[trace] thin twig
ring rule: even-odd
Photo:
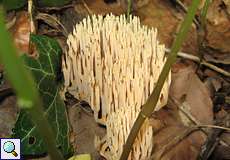
[[[222,74],[227,77],[230,77],[230,73],[229,72],[222,69],[212,64],[207,62],[204,60],[201,61],[201,64],[200,62],[200,58],[196,56],[186,53],[182,52],[178,52],[178,56],[182,57],[183,58],[189,59],[194,61],[200,63],[200,64],[205,66],[217,72]],[[171,51],[171,50],[167,48],[164,50],[168,53],[172,52]]]
[[[200,124],[202,125],[198,125],[195,127],[202,128],[211,128],[220,129],[230,132],[230,128],[220,126],[216,125],[208,125]]]
[[[36,34],[36,29],[34,21],[34,9],[33,0],[28,0],[28,11],[30,23],[30,33],[35,34]]]

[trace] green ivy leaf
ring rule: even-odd
[[[27,0],[2,0],[3,6],[8,10],[17,9],[23,7],[27,2]]]
[[[60,75],[61,59],[61,49],[58,43],[54,40],[45,36],[32,35],[31,40],[36,46],[40,56],[36,59],[27,56],[23,56],[26,65],[31,71],[34,77],[43,103],[45,114],[52,127],[58,147],[59,147],[64,155],[69,155],[71,150],[68,137],[69,131],[68,121],[65,106],[63,101],[59,95],[60,82],[58,82],[58,75]],[[13,132],[13,137],[21,138],[22,146],[22,153],[25,155],[40,155],[46,152],[46,147],[43,142],[31,120],[28,114],[25,110],[21,110]]]

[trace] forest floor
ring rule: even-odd
[[[196,158],[217,160],[224,159],[230,159],[230,136],[229,132],[230,122],[230,0],[214,0],[211,4],[208,11],[205,31],[201,32],[198,28],[196,23],[194,23],[181,50],[176,62],[171,69],[172,79],[168,102],[167,106],[152,115],[150,120],[151,124],[154,128],[154,143],[153,158],[160,159],[192,160]],[[126,5],[117,1],[95,0],[77,0],[63,7],[37,7],[36,32],[41,35],[47,35],[57,40],[64,52],[66,45],[67,35],[72,32],[74,25],[79,22],[88,15],[97,14],[105,15],[111,13],[118,15],[126,13]],[[183,0],[184,7],[170,0],[135,0],[132,9],[132,14],[140,18],[141,24],[158,29],[158,39],[169,51],[171,46],[191,0]],[[104,137],[106,129],[95,122],[91,108],[87,105],[79,105],[78,101],[69,94],[66,98],[66,107],[71,128],[70,135],[70,141],[73,146],[75,154],[86,153],[90,153],[96,159],[103,159],[94,146],[94,136]],[[1,100],[0,107],[0,137],[4,137],[9,136],[16,121],[19,109],[16,104],[16,98],[14,94],[11,94],[11,87],[7,81],[0,85]],[[6,21],[15,41],[17,47],[23,51],[28,52],[29,45],[28,36],[31,30],[31,25],[28,19],[28,12],[26,8],[20,10],[8,12]],[[201,3],[196,19],[198,22],[201,8],[203,7]],[[23,43],[17,43],[17,39],[25,39]],[[197,59],[201,59],[202,64]],[[0,71],[3,72],[2,66]]]

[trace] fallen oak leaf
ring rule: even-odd
[[[213,118],[212,102],[211,99],[209,92],[206,86],[198,77],[195,73],[195,68],[191,65],[178,67],[176,67],[181,65],[181,63],[177,63],[177,64],[173,66],[172,83],[170,89],[170,97],[171,97],[176,100],[182,104],[187,104],[183,107],[185,107],[187,111],[189,111],[192,116],[194,116],[197,121],[204,124],[212,124]],[[187,118],[181,114],[181,118],[184,120]],[[187,121],[184,121],[184,124],[187,125]],[[176,68],[176,73],[174,68]]]

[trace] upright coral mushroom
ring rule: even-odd
[[[72,34],[69,35],[67,40],[68,48],[65,53],[63,60],[63,70],[65,81],[65,86],[68,91],[81,100],[87,101],[93,109],[96,121],[106,126],[107,133],[101,141],[96,137],[96,142],[101,154],[109,160],[117,160],[120,156],[124,145],[132,126],[140,111],[141,107],[146,101],[153,90],[165,62],[164,46],[159,44],[157,40],[157,33],[156,29],[150,29],[145,26],[140,26],[140,21],[138,17],[130,17],[129,23],[124,16],[118,16],[108,15],[104,18],[101,16],[96,16],[88,17],[76,26]],[[133,149],[129,156],[130,160],[144,160],[151,156],[152,147],[152,128],[149,124],[148,118],[142,127],[134,144]],[[167,102],[170,77],[168,79],[164,85],[156,110],[158,110]]]

